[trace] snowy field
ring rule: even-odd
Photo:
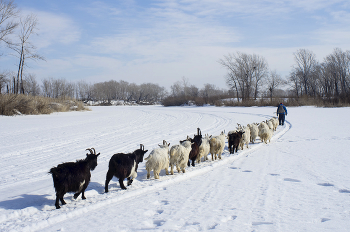
[[[0,231],[204,231],[350,231],[350,125],[348,121],[350,108],[289,107],[286,125],[278,127],[270,144],[262,144],[260,140],[234,155],[229,154],[226,146],[222,160],[203,162],[187,169],[185,174],[176,173],[167,177],[163,169],[158,180],[154,180],[152,171],[150,179],[146,179],[145,162],[140,163],[137,178],[127,190],[121,190],[115,177],[109,185],[109,193],[104,193],[104,183],[110,157],[117,152],[132,152],[142,143],[149,150],[145,157],[164,139],[174,145],[188,135],[193,136],[198,126],[204,134],[217,135],[224,130],[228,131],[236,128],[237,123],[244,125],[265,120],[275,116],[276,107],[199,107],[122,106],[118,107],[91,107],[92,111],[59,113],[49,115],[0,117]],[[85,149],[93,147],[101,154],[98,159],[98,166],[92,173],[92,178],[86,193],[87,200],[74,200],[72,192],[65,195],[66,205],[57,210],[54,205],[55,195],[52,178],[48,173],[50,168],[64,162],[85,158]]]

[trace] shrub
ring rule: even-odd
[[[53,112],[78,111],[83,110],[88,110],[81,101],[73,100],[68,100],[56,99],[39,96],[34,96],[19,94],[0,94],[0,115],[4,115],[9,116],[20,114],[32,115],[41,114],[49,114]]]

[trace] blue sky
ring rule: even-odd
[[[123,80],[140,84],[148,82],[155,83],[168,88],[175,82],[185,77],[193,84],[200,88],[207,82],[221,88],[226,88],[225,79],[226,70],[219,65],[218,60],[229,53],[242,52],[259,55],[266,58],[271,70],[276,70],[282,77],[286,77],[294,64],[293,53],[299,49],[304,48],[313,51],[320,62],[337,47],[350,51],[350,2],[346,0],[265,0],[261,1],[253,0],[158,0],[154,1],[122,0],[91,1],[67,0],[54,1],[44,0],[14,0],[22,14],[34,13],[39,20],[38,35],[31,38],[38,49],[38,53],[46,58],[46,61],[30,62],[26,71],[35,74],[38,80],[45,78],[63,78],[70,81],[86,80],[91,83],[112,80]],[[10,55],[0,56],[0,70],[16,70],[18,60]]]

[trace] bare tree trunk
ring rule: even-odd
[[[13,92],[12,90],[13,94],[15,94],[16,86],[16,79],[17,78],[13,77]]]
[[[20,93],[23,94],[24,94],[23,78],[23,72],[24,58],[24,54],[23,54],[21,67],[21,71],[20,76],[21,76],[21,80],[20,87],[21,85]]]
[[[22,62],[23,52],[23,48],[24,50],[23,44],[22,44],[20,56],[20,60],[18,70],[17,76],[17,80],[15,89],[15,93],[18,94],[19,90],[19,78],[21,70],[23,66],[23,60]]]

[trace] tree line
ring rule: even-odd
[[[350,103],[350,51],[343,51],[339,48],[335,48],[333,52],[324,58],[323,62],[319,62],[312,51],[305,49],[299,49],[293,54],[295,62],[288,76],[284,79],[275,71],[269,70],[265,58],[254,54],[253,55],[238,52],[233,54],[229,54],[218,62],[228,70],[226,80],[227,84],[235,93],[237,100],[246,101],[246,100],[255,99],[259,96],[268,96],[272,99],[279,87],[287,85],[291,93],[288,97],[298,98],[305,97],[336,103]]]
[[[350,51],[343,51],[339,48],[335,48],[333,52],[325,57],[322,62],[319,62],[312,51],[304,49],[301,49],[294,53],[295,63],[289,77],[290,83],[295,96],[299,97],[303,95],[316,98],[321,98],[333,102],[337,102],[350,103]]]
[[[149,104],[157,102],[161,102],[163,98],[168,94],[165,88],[153,83],[146,83],[138,85],[134,83],[130,83],[126,81],[117,81],[113,80],[91,84],[83,80],[75,82],[62,79],[47,78],[42,80],[40,84],[36,79],[34,75],[30,74],[31,75],[25,75],[23,81],[23,93],[27,95],[38,96],[42,96],[51,98],[68,99],[77,99],[86,102],[90,101],[97,102],[101,104],[110,104],[114,101],[136,102],[142,104]],[[2,85],[2,92],[12,93],[13,83],[12,84],[13,79],[11,78],[5,79],[6,85]]]

